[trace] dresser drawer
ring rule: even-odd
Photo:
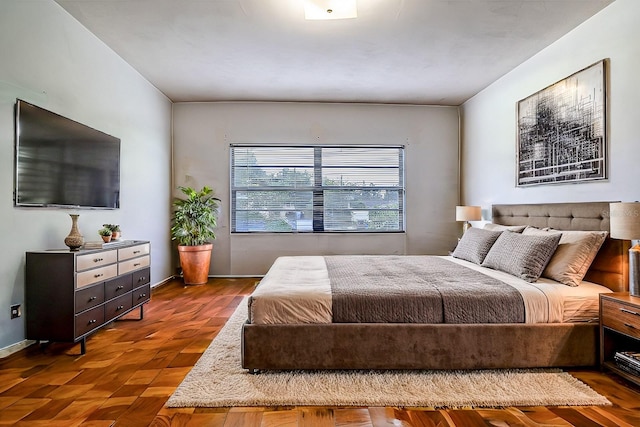
[[[118,264],[113,264],[107,266],[90,270],[85,271],[77,274],[76,281],[77,288],[80,288],[92,284],[105,281],[114,277],[118,275]]]
[[[132,274],[133,289],[143,285],[150,283],[150,271],[149,267],[141,270],[135,271]]]
[[[75,297],[75,312],[78,313],[88,309],[96,306],[104,302],[104,286],[101,284],[88,287],[82,290],[76,292]]]
[[[105,310],[105,323],[123,314],[132,307],[132,299],[131,294],[126,294],[112,300],[104,304]]]
[[[105,300],[109,300],[114,298],[125,294],[132,290],[132,276],[129,274],[107,281],[104,285],[105,293]]]
[[[89,332],[98,327],[102,326],[104,322],[104,307],[105,306],[101,305],[90,310],[84,312],[75,316],[75,338],[79,337]]]
[[[148,243],[138,245],[124,248],[118,249],[118,260],[121,261],[126,260],[144,255],[148,255],[150,252],[150,244]]]
[[[635,307],[614,301],[603,299],[602,302],[602,320],[603,326],[608,327],[636,338],[640,338],[640,310]]]
[[[133,290],[132,295],[132,302],[134,307],[140,304],[142,304],[150,300],[150,283],[139,288]]]
[[[119,262],[118,265],[118,274],[123,274],[149,266],[150,264],[150,255],[146,255],[141,257]]]
[[[76,261],[76,271],[78,272],[86,270],[97,267],[104,266],[110,264],[115,264],[118,259],[118,254],[116,250],[110,250],[101,252],[84,255],[77,256]]]

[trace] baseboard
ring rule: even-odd
[[[263,275],[210,275],[207,277],[212,278],[230,278],[228,279],[237,278],[262,278],[265,276]]]
[[[153,285],[151,285],[151,288],[154,289],[162,286],[165,285],[170,282],[176,278],[176,276],[171,276]]]
[[[224,278],[228,279],[241,278],[262,278],[265,276],[263,275],[208,275],[208,278]],[[176,279],[180,279],[183,277],[182,276],[178,274],[173,276],[166,280]]]
[[[4,348],[0,349],[0,359],[7,357],[37,342],[33,340],[23,340],[23,341],[16,343]]]

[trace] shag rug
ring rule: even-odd
[[[255,376],[240,367],[240,340],[242,323],[247,319],[247,304],[245,299],[167,402],[167,407],[296,406],[374,406],[447,408],[474,407],[595,405],[611,405],[608,400],[569,374],[558,370],[527,370],[423,371],[265,371]]]

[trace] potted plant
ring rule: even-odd
[[[111,238],[114,240],[118,240],[120,238],[121,232],[120,228],[118,224],[103,224],[103,227],[110,229],[112,232]]]
[[[111,229],[107,228],[108,227],[104,227],[98,230],[98,234],[102,237],[103,241],[106,243],[110,242],[112,237],[112,233]]]
[[[177,241],[181,267],[185,284],[202,284],[207,282],[212,250],[213,246],[211,240],[215,239],[214,229],[217,227],[218,205],[221,200],[213,196],[213,191],[209,186],[205,186],[198,191],[190,187],[178,187],[187,198],[175,198],[173,202],[174,213],[172,218],[171,235],[172,239]]]

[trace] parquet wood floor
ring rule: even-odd
[[[188,408],[172,409],[163,407],[166,401],[213,339],[245,295],[250,294],[256,279],[211,279],[207,285],[185,287],[177,280],[153,290],[151,302],[145,307],[145,319],[136,322],[137,311],[90,337],[87,342],[87,354],[80,356],[80,344],[53,343],[45,348],[35,345],[0,360],[0,425],[33,426],[220,426],[225,427],[242,426],[487,426],[640,426],[640,392],[616,377],[593,370],[575,370],[571,373],[611,400],[614,405],[610,407],[511,407],[501,409],[476,409],[436,410],[428,408],[356,408],[310,407],[203,409]]]

